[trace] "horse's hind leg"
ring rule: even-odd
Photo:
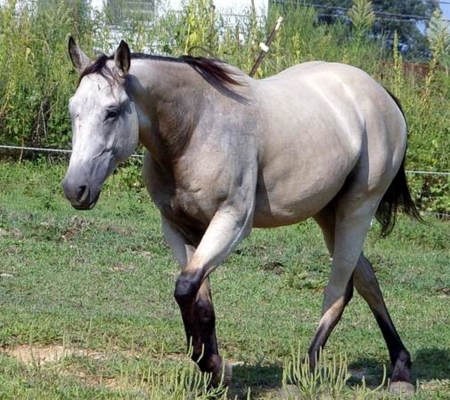
[[[325,290],[323,303],[322,316],[308,353],[312,368],[314,368],[318,350],[324,347],[332,331],[339,321],[346,306],[350,300],[353,292],[353,281],[352,277],[362,250],[367,233],[378,202],[376,197],[370,197],[362,200],[360,195],[354,196],[349,192],[337,199],[318,215],[315,218],[322,230],[328,248],[332,257],[332,263],[329,281]]]
[[[387,345],[393,369],[391,379],[391,391],[397,392],[402,392],[406,394],[414,391],[414,387],[410,382],[410,372],[411,360],[410,355],[403,343],[391,319],[384,301],[380,287],[371,264],[362,253],[354,273],[354,283],[357,290],[367,302],[375,317],[380,328]]]
[[[345,295],[342,300],[335,308],[334,318],[322,318],[318,330],[310,348],[309,356],[313,366],[318,349],[324,346],[333,328],[338,322],[346,305],[350,299],[352,291],[351,287],[353,283],[360,294],[366,301],[371,309],[378,323],[387,344],[393,368],[391,379],[391,391],[397,391],[406,394],[414,390],[414,388],[410,383],[410,370],[411,360],[408,352],[402,342],[388,313],[379,285],[372,266],[361,252],[355,269],[352,276],[347,285]],[[335,238],[336,233],[335,214],[333,205],[330,205],[314,218],[321,228],[326,244],[331,256],[334,256]]]
[[[351,275],[346,285],[344,294],[339,301],[336,301],[332,309],[328,311],[327,316],[323,315],[317,331],[309,348],[308,355],[311,369],[314,370],[317,356],[321,348],[324,347],[332,331],[339,321],[340,320],[346,306],[350,301],[353,295],[353,275]],[[322,231],[326,245],[332,258],[334,254],[335,230],[335,210],[332,203],[313,218],[317,221]]]
[[[317,357],[320,351],[325,345],[330,335],[337,324],[340,320],[345,308],[353,296],[353,276],[351,276],[349,281],[346,286],[344,294],[339,299],[334,302],[333,306],[325,311],[319,323],[319,326],[313,339],[308,352],[309,361],[311,370],[315,369]]]

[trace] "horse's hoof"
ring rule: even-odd
[[[390,383],[389,388],[389,392],[393,395],[405,397],[406,396],[410,396],[414,394],[415,393],[415,389],[414,385],[408,382],[402,381],[398,381]]]
[[[232,378],[232,366],[219,357],[220,358],[220,362],[215,370],[213,371],[210,384],[213,387],[218,387],[220,386],[227,387],[231,384]]]
[[[278,390],[278,397],[281,399],[291,399],[300,398],[300,392],[299,388],[295,385],[290,384]]]

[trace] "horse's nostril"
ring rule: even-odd
[[[89,194],[89,191],[86,185],[83,185],[78,188],[78,190],[77,197],[79,202],[82,203],[84,202]]]

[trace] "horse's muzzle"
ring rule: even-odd
[[[91,195],[93,194],[88,185],[77,185],[71,184],[66,178],[62,183],[64,193],[66,197],[73,207],[78,210],[89,210],[93,208],[96,204],[98,200],[100,193],[99,192],[93,196]]]

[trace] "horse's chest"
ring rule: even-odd
[[[158,203],[158,205],[164,215],[171,220],[178,223],[198,225],[199,228],[202,227],[206,228],[217,210],[217,202],[213,199],[209,198],[203,189],[189,190],[178,188],[174,188],[173,192],[162,197]]]
[[[158,174],[156,169],[156,174],[150,173],[151,179],[150,191],[157,205],[166,217],[172,220],[187,219],[197,221],[207,227],[219,208],[230,196],[230,189],[239,175],[235,170],[226,164],[227,157],[215,151],[209,153],[199,152],[196,158],[191,154],[180,159],[170,174]]]

